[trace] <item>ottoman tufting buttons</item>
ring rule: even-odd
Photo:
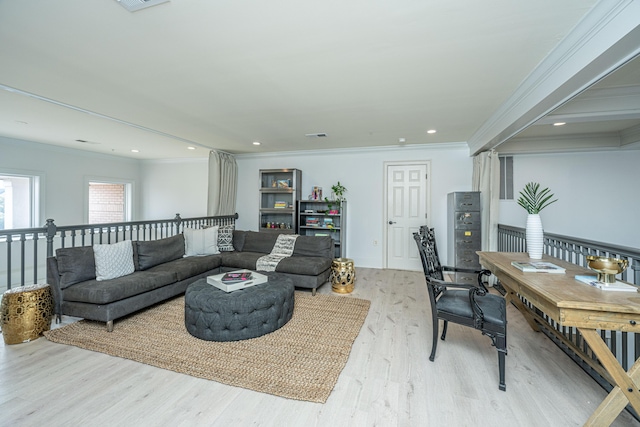
[[[278,273],[266,273],[270,277],[268,282],[228,293],[208,284],[205,278],[192,283],[187,289],[185,295],[185,326],[190,334],[200,339],[212,341],[233,341],[254,338],[277,330],[289,321],[293,315],[294,301],[294,285],[290,279]],[[196,321],[199,317],[205,321]]]

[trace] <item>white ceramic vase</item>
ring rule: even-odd
[[[539,214],[528,214],[526,226],[526,242],[527,250],[531,259],[540,259],[542,258],[544,243],[543,229],[541,219]]]

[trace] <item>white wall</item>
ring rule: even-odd
[[[133,185],[133,218],[137,219],[139,205],[137,197],[140,191],[139,180],[139,161],[121,157],[105,155],[8,138],[0,136],[0,170],[18,174],[41,175],[40,189],[42,193],[39,225],[44,225],[46,218],[54,218],[56,225],[75,225],[84,223],[87,207],[85,182],[88,177],[132,181]]]
[[[258,230],[258,204],[259,169],[282,168],[296,168],[302,170],[302,197],[307,198],[313,186],[323,187],[323,195],[329,196],[331,186],[339,180],[347,189],[348,212],[347,223],[347,256],[353,259],[357,266],[379,268],[384,265],[384,234],[386,227],[383,216],[384,210],[384,163],[394,161],[428,161],[431,165],[430,189],[431,195],[431,206],[427,224],[441,230],[438,234],[438,243],[443,257],[446,253],[446,194],[453,191],[466,191],[471,190],[472,162],[465,144],[444,144],[440,146],[395,147],[391,148],[330,150],[260,155],[240,155],[236,157],[239,168],[239,177],[237,210],[239,214],[238,229]],[[372,245],[374,240],[378,242],[377,246]]]
[[[539,182],[543,188],[548,186],[559,200],[542,211],[541,216],[545,232],[563,235],[626,247],[640,248],[640,228],[638,220],[640,209],[640,200],[638,186],[640,182],[640,150],[622,150],[593,152],[538,155],[514,155],[514,195],[516,199],[526,183],[532,181]],[[527,212],[514,201],[501,201],[500,210],[500,223],[525,228]]]
[[[208,166],[208,159],[204,159],[192,159],[157,161],[145,161],[141,162],[140,172],[143,183],[140,197],[141,203],[141,219],[146,220],[164,219],[173,218],[178,212],[182,218],[207,216]]]

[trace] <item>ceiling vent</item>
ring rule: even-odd
[[[138,10],[154,6],[160,4],[165,3],[171,0],[116,0],[117,2],[130,12],[134,12]]]
[[[312,133],[308,134],[305,134],[306,137],[313,138],[320,138],[327,137],[327,134],[325,133]]]

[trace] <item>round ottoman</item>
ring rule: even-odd
[[[266,273],[269,277],[268,282],[240,290],[229,292],[223,291],[207,283],[206,278],[201,279],[189,285],[185,293],[185,326],[190,334],[201,339],[211,341],[235,341],[258,337],[276,330],[285,325],[292,318],[294,307],[294,286],[292,280],[278,273]]]

